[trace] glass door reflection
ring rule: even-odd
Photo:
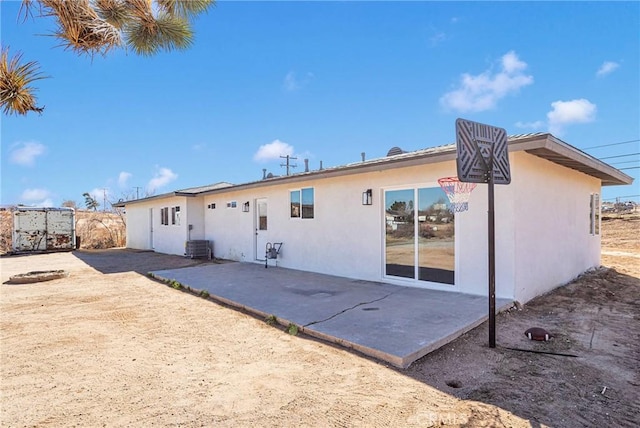
[[[415,252],[414,189],[407,189],[405,190],[395,190],[385,191],[385,264],[385,274],[388,275],[409,278],[415,278]]]

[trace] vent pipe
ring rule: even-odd
[[[318,169],[323,170],[323,162],[321,159],[320,164],[320,168]]]
[[[262,178],[263,180],[266,179],[266,173],[267,169],[265,168],[262,169],[263,173],[263,177]]]
[[[361,152],[362,163],[363,162],[365,161],[365,152]]]
[[[305,172],[309,172],[309,159],[304,159],[305,168]]]

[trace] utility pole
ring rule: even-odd
[[[292,165],[290,164],[290,160],[297,160],[297,158],[296,157],[292,157],[289,155],[285,155],[287,156],[280,156],[280,158],[286,159],[286,162],[287,163],[279,165],[282,167],[286,166],[286,175],[289,176],[290,174],[290,168],[294,168],[298,166],[296,165]]]
[[[103,190],[103,212],[107,211],[106,210],[106,188],[102,188],[101,190]]]
[[[139,199],[139,189],[141,189],[141,187],[139,186],[134,186],[134,187],[136,190],[136,199]]]

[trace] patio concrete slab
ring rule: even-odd
[[[365,281],[275,267],[265,269],[264,265],[249,263],[202,264],[195,267],[156,271],[152,272],[156,278],[169,281],[174,280],[197,291],[206,290],[213,299],[263,317],[274,315],[283,326],[293,322],[306,334],[353,349],[401,368],[406,368],[413,362],[477,326],[487,319],[488,302],[487,297],[393,285],[384,283]],[[501,311],[513,302],[507,299],[497,299],[496,306]]]

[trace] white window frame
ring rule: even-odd
[[[169,224],[168,213],[168,207],[163,207],[159,209],[161,210],[160,211],[161,217],[160,215],[161,225],[165,225],[165,226]]]
[[[600,235],[600,223],[601,219],[600,200],[600,195],[597,193],[592,193],[590,196],[590,234],[596,236]]]
[[[180,211],[180,206],[173,206],[175,207],[171,207],[171,224],[174,225],[178,225],[178,227],[181,223],[180,219],[181,215],[180,216],[181,209]]]
[[[303,187],[305,188],[293,189],[288,192],[290,197],[289,202],[290,211],[289,209],[291,219],[298,219],[311,220],[315,218],[315,196],[316,192],[314,187]],[[312,191],[312,216],[304,216],[303,201],[303,191]],[[299,205],[296,213],[294,213],[294,209],[293,205],[294,203],[293,198],[294,194],[297,194],[297,198]]]

